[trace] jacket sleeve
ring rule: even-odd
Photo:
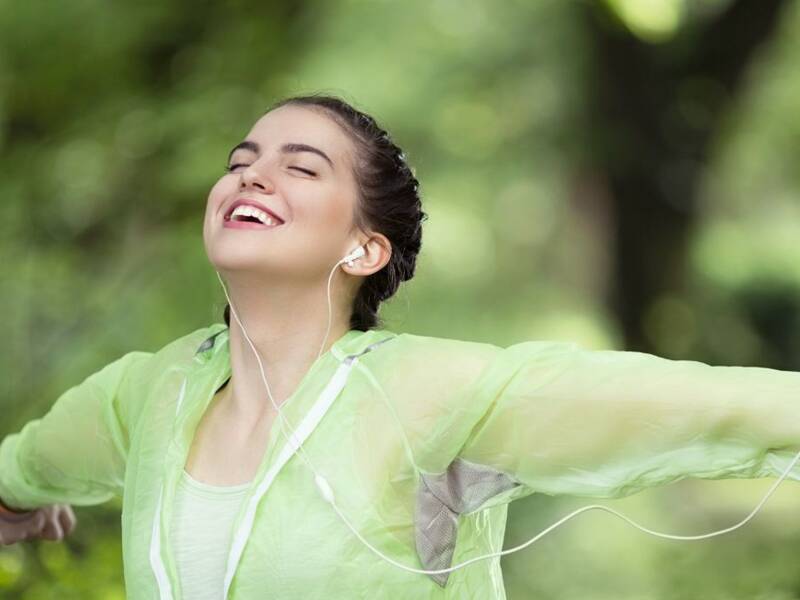
[[[25,424],[19,432],[8,435],[0,443],[0,500],[8,506],[17,509],[30,509],[56,503],[79,505],[100,504],[121,493],[129,443],[129,417],[131,404],[142,400],[140,378],[136,374],[153,353],[135,351],[126,354],[91,375],[59,396],[46,414]]]
[[[624,497],[644,489],[691,477],[709,479],[779,477],[800,449],[800,373],[759,367],[715,366],[692,360],[672,360],[637,351],[590,350],[568,341],[529,341],[498,349],[476,381],[473,399],[478,417],[458,456],[503,471],[522,485],[513,498],[536,492],[605,498]],[[800,480],[800,461],[786,478]]]

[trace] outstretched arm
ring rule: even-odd
[[[689,477],[709,479],[779,477],[800,449],[800,373],[759,367],[713,366],[693,360],[672,360],[641,352],[585,349],[575,343],[555,341],[529,341],[500,349],[477,381],[473,401],[479,403],[480,416],[458,455],[464,459],[498,468],[524,485],[519,491],[607,498],[624,497],[644,489]],[[800,479],[800,464],[786,477]]]
[[[53,504],[90,505],[105,502],[121,492],[128,449],[130,403],[142,398],[136,387],[136,372],[145,366],[152,353],[135,351],[124,355],[63,393],[43,417],[28,422],[19,432],[6,436],[0,444],[0,501],[16,510],[31,509]]]

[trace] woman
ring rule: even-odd
[[[424,218],[416,180],[399,149],[373,119],[336,98],[316,95],[284,99],[269,109],[231,153],[226,171],[209,194],[203,232],[208,259],[222,276],[228,302],[223,321],[182,336],[156,352],[131,351],[61,395],[48,413],[0,443],[0,498],[20,511],[55,504],[92,505],[123,495],[122,538],[128,598],[410,598],[505,598],[499,558],[478,561],[449,572],[445,568],[502,549],[508,502],[536,492],[615,499],[687,477],[717,478],[778,476],[789,463],[800,440],[800,374],[756,367],[726,367],[624,351],[590,351],[570,342],[526,341],[507,347],[388,331],[380,325],[377,307],[414,273]]]

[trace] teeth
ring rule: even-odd
[[[280,223],[273,219],[264,211],[248,205],[240,205],[235,208],[230,217],[231,220],[238,216],[247,217],[255,217],[263,224],[270,226],[278,225]]]

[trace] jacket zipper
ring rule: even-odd
[[[329,382],[295,431],[297,435],[291,437],[292,442],[284,445],[275,463],[265,472],[254,493],[245,503],[246,509],[240,508],[236,521],[239,525],[234,536],[226,563],[223,600],[228,600],[229,590],[254,524],[255,513],[262,497],[267,493],[274,480],[299,446],[308,438],[345,387],[351,371],[358,361],[358,356],[395,337],[390,336],[370,345],[358,354],[347,356],[343,359]],[[150,563],[156,579],[160,600],[175,600],[173,593],[173,585],[164,563],[162,542],[161,521],[164,486],[162,481],[153,521],[150,551]],[[176,417],[184,399],[189,375],[184,378],[176,405]],[[296,444],[298,436],[301,440]]]

